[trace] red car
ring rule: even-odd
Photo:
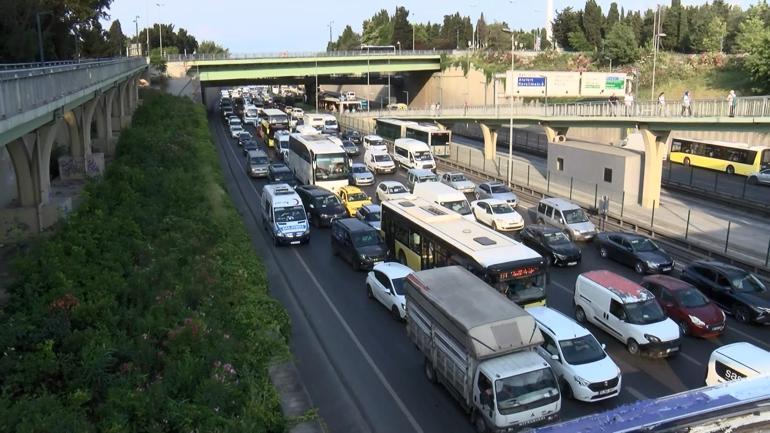
[[[718,336],[726,329],[726,318],[724,312],[714,303],[696,288],[688,283],[667,275],[652,275],[644,278],[641,284],[655,295],[660,306],[670,318],[678,324],[683,335],[691,335],[706,338]]]

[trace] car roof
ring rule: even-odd
[[[366,168],[366,165],[363,163],[357,162],[353,162],[355,163],[351,164],[351,167],[361,167]]]
[[[364,191],[355,186],[350,185],[346,185],[339,188],[340,191],[344,191],[349,193],[362,192]]]
[[[557,197],[550,198],[544,198],[539,202],[544,203],[561,210],[566,209],[573,209],[580,208],[580,206],[566,199]]]
[[[384,262],[378,264],[374,266],[373,270],[379,271],[385,274],[389,278],[391,279],[404,277],[414,272],[411,268],[400,263],[396,262]]]
[[[562,232],[561,230],[555,227],[550,226],[541,224],[533,224],[525,226],[527,230],[528,229],[542,233],[549,233]]]
[[[380,184],[383,184],[389,187],[396,186],[400,186],[405,187],[401,182],[397,181],[389,180],[385,180],[387,181],[381,181]]]
[[[505,184],[499,181],[485,181],[487,182],[483,182],[480,184],[485,184],[491,186],[495,186],[500,185],[505,186]]]
[[[366,135],[362,138],[369,140],[370,141],[375,140],[384,141],[384,140],[381,136],[377,135]]]
[[[301,185],[296,188],[297,190],[301,190],[311,195],[316,196],[325,196],[334,195],[334,193],[324,188],[320,187],[316,185]]]
[[[645,282],[649,282],[657,284],[667,289],[672,291],[676,291],[694,287],[691,284],[669,275],[657,274],[653,275],[645,276],[642,281]]]
[[[633,239],[648,239],[647,237],[639,234],[617,231],[613,231],[615,232],[604,232],[603,235],[608,236],[618,236],[622,238],[630,240]]]
[[[746,274],[750,272],[723,262],[703,260],[699,260],[692,262],[691,266],[695,265],[715,269],[725,273],[734,274]]]
[[[422,169],[412,168],[407,171],[410,173],[412,173],[418,176],[435,175],[431,170],[427,169]]]
[[[254,150],[250,150],[249,149],[248,154],[250,157],[261,156],[267,157],[268,156],[267,153],[262,150],[258,149]]]
[[[555,335],[557,340],[582,337],[591,333],[588,330],[573,320],[557,310],[542,306],[530,307],[525,310],[533,316],[538,323],[539,327]]]
[[[366,223],[356,218],[345,218],[341,219],[335,219],[333,224],[338,224],[343,226],[347,228],[350,232],[371,231],[377,231],[373,227]]]
[[[596,270],[583,273],[580,275],[602,286],[619,297],[622,302],[627,303],[631,303],[643,301],[655,298],[649,291],[638,284],[610,271],[604,270]]]
[[[770,369],[770,352],[767,351],[747,342],[738,342],[719,347],[714,352],[732,359],[748,367],[753,369],[759,373],[763,373]]]
[[[381,212],[381,208],[379,204],[367,204],[369,205],[365,205],[361,208],[365,208],[367,209],[371,212]]]
[[[491,205],[504,204],[508,204],[508,202],[504,200],[500,199],[491,198],[487,199],[481,199],[474,201],[474,203],[483,202],[487,203]]]

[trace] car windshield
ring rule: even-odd
[[[392,160],[389,154],[380,154],[378,155],[374,155],[374,158],[375,162],[391,162]]]
[[[465,176],[461,174],[456,174],[458,175],[453,175],[450,177],[451,181],[455,182],[459,182],[466,181],[466,180]]]
[[[401,278],[392,279],[391,281],[393,285],[394,290],[397,295],[399,295],[403,296],[404,294],[403,286],[404,286],[405,277],[401,277]]]
[[[272,176],[275,181],[291,181],[294,174],[289,171],[285,171],[281,170],[279,171],[273,171],[273,172]]]
[[[666,316],[657,302],[653,299],[649,299],[644,301],[626,304],[625,309],[627,316],[626,321],[633,324],[637,324],[641,325],[655,323],[665,320]]]
[[[502,185],[492,185],[490,186],[492,194],[496,194],[509,193],[512,191],[506,186]]]
[[[280,223],[297,221],[301,221],[306,219],[306,218],[303,206],[293,206],[291,207],[280,207],[274,209],[274,215],[275,221]]]
[[[352,168],[352,172],[355,173],[367,173],[368,171],[366,167],[365,166],[361,166],[355,165]]]
[[[567,224],[572,224],[588,222],[589,221],[586,215],[582,209],[572,209],[563,211],[564,218]]]
[[[353,244],[357,247],[363,247],[377,245],[381,243],[381,240],[377,231],[375,230],[369,230],[364,232],[354,233],[352,237],[353,239]]]
[[[314,200],[316,206],[323,208],[323,207],[327,207],[336,206],[340,205],[339,199],[334,195],[328,195],[326,196],[316,197]]]
[[[375,212],[370,212],[365,216],[365,220],[368,222],[374,222],[381,221],[381,216],[379,211],[373,211]]]
[[[352,202],[357,201],[363,201],[368,200],[368,198],[366,194],[362,192],[356,192],[348,194],[348,201]]]
[[[406,188],[400,185],[395,185],[397,186],[393,186],[388,189],[388,193],[394,194],[403,193],[407,193],[408,191]]]
[[[356,145],[353,143],[349,141],[343,141],[343,147],[351,149],[357,149]]]
[[[490,205],[491,209],[494,214],[509,214],[514,212],[514,211],[511,207],[511,206],[506,203],[500,203],[498,204],[494,204]]]
[[[562,245],[569,244],[570,241],[564,233],[560,232],[546,232],[542,234],[547,245]]]
[[[237,119],[231,119],[230,121],[230,125],[233,126],[241,126],[241,121]]]
[[[754,275],[747,273],[731,279],[731,284],[736,291],[743,292],[765,292],[766,288]]]
[[[460,200],[456,201],[452,201],[439,203],[443,206],[449,209],[462,215],[469,215],[471,212],[471,210],[467,200]]]
[[[234,131],[238,131],[243,129],[241,125],[233,123],[232,125],[231,123],[231,129]]]
[[[418,161],[431,161],[432,159],[431,153],[428,151],[419,151],[414,153],[414,159]]]
[[[242,140],[247,140],[252,138],[251,134],[248,132],[242,132],[239,134],[239,138],[244,139]]]
[[[427,176],[423,176],[418,178],[418,183],[429,182],[437,182],[437,177],[434,175],[431,175]]]
[[[325,120],[324,122],[325,126],[337,126],[337,121],[335,120]]]
[[[526,410],[532,407],[541,400],[548,399],[558,399],[558,386],[554,376],[550,368],[541,369],[502,379],[495,380],[495,393],[498,409],[501,414],[505,415]]]
[[[653,252],[659,249],[656,244],[652,241],[648,239],[644,238],[636,238],[634,239],[630,239],[629,242],[633,251],[638,252]]]
[[[317,180],[339,180],[347,178],[348,171],[347,158],[345,153],[340,153],[338,154],[319,154],[315,156],[316,165],[315,174]]]
[[[264,165],[269,163],[268,158],[264,156],[259,156],[255,157],[252,157],[250,161],[252,165]]]
[[[689,287],[681,290],[675,291],[675,296],[679,304],[686,308],[692,308],[701,307],[707,305],[709,301],[699,290],[693,287]]]
[[[383,146],[384,145],[383,141],[377,140],[373,140],[369,141],[369,143],[370,146],[375,146],[375,147],[379,146]]]
[[[595,362],[605,358],[606,354],[594,336],[589,334],[577,338],[566,340],[560,340],[559,342],[565,361],[572,365],[580,365]]]

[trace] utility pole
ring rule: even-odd
[[[511,91],[510,98],[510,115],[509,138],[509,147],[507,169],[507,176],[508,182],[510,185],[512,173],[512,154],[514,135],[513,121],[514,101],[513,87],[514,73],[515,32],[513,30],[503,29],[504,33],[510,33],[511,37],[511,76],[510,83],[507,83]]]
[[[332,41],[332,26],[334,22],[333,20],[331,21],[330,21],[328,25],[329,31],[329,44],[331,47]]]
[[[136,15],[134,20],[135,26],[135,34],[136,44],[141,47],[141,44],[139,43],[138,22],[140,16]],[[137,54],[141,56],[141,52]]]
[[[163,57],[163,53],[162,34],[163,29],[162,27],[162,23],[158,23],[159,29],[159,42],[160,54],[161,58]],[[156,3],[156,6],[159,8],[164,6],[164,4],[160,3]]]
[[[46,15],[51,15],[51,11],[45,11],[43,12],[38,12],[35,14],[36,16],[37,35],[38,39],[38,46],[40,61],[42,64],[45,60],[44,57],[43,45],[42,34],[42,28],[41,24],[40,17]]]

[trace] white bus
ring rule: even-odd
[[[318,134],[307,135],[296,133],[290,135],[288,159],[287,163],[300,183],[310,185],[317,185],[335,192],[340,188],[348,184],[349,165],[346,152],[340,144],[334,142],[324,135]]]
[[[464,218],[459,214],[446,209],[435,203],[419,198],[409,199],[389,200],[381,202],[381,230],[389,250],[398,261],[416,271],[452,265],[460,265],[474,273],[520,306],[544,305],[546,294],[546,265],[544,259],[537,253],[523,244],[482,225]]]
[[[434,124],[426,124],[405,124],[405,138],[412,138],[425,143],[429,146],[433,155],[442,156],[450,156],[449,143],[451,140],[451,131],[440,127]]]

